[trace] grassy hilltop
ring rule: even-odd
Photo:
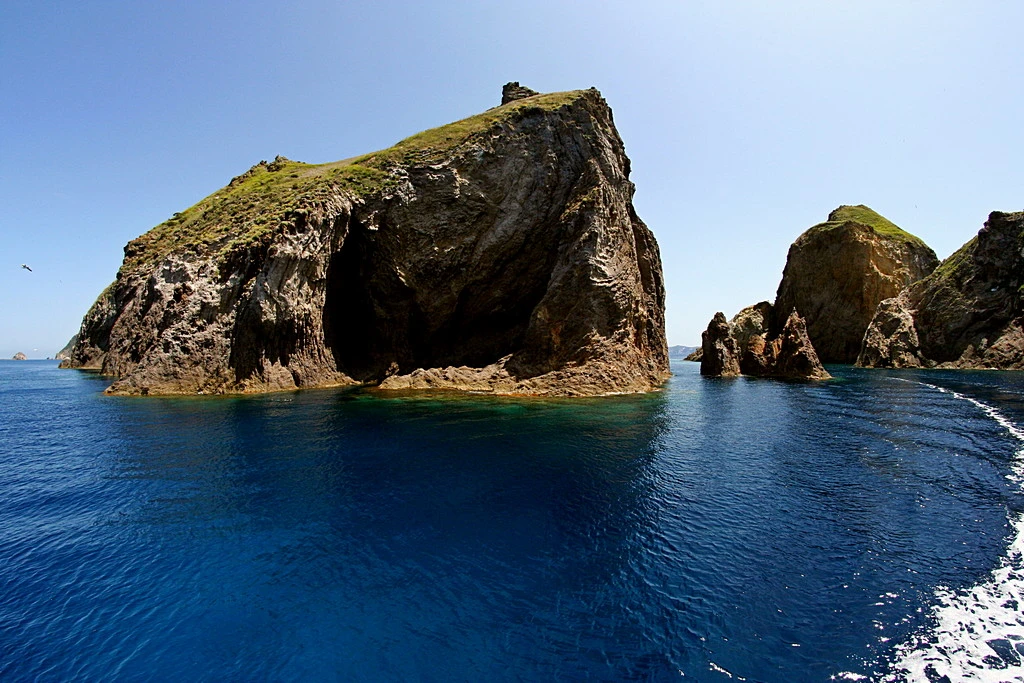
[[[399,181],[391,171],[396,167],[437,163],[478,136],[507,121],[513,121],[532,111],[555,110],[580,98],[586,91],[579,90],[539,95],[514,101],[462,120],[415,134],[389,148],[349,159],[321,164],[309,164],[280,157],[269,163],[262,161],[221,189],[148,231],[127,245],[124,266],[130,268],[154,264],[173,251],[195,252],[212,250],[224,254],[256,246],[289,225],[307,209],[339,194],[362,197],[384,190]]]

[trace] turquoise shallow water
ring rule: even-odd
[[[881,677],[910,651],[934,639],[936,594],[983,584],[1006,557],[1024,497],[1013,475],[1020,443],[1007,426],[1024,425],[1024,377],[1017,373],[875,372],[835,367],[836,381],[811,385],[752,380],[704,380],[693,363],[677,363],[666,391],[646,396],[569,401],[532,401],[450,396],[386,397],[376,393],[326,390],[239,398],[131,399],[102,396],[105,381],[82,372],[57,370],[52,362],[2,362],[0,366],[0,674],[2,680],[96,680],[152,678],[195,680],[559,680],[816,681]],[[1016,640],[989,649],[987,668],[1012,671]],[[940,677],[941,661],[921,681]]]

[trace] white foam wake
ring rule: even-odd
[[[897,648],[892,672],[880,680],[886,683],[955,683],[961,681],[981,681],[987,683],[1024,682],[1024,544],[1024,515],[1017,514],[1011,520],[1014,535],[1005,557],[987,579],[970,589],[958,591],[940,587],[936,592],[936,605],[932,608],[933,626]],[[1014,481],[1024,482],[1024,432],[993,407],[974,398],[931,384],[921,383],[928,387],[972,403],[1003,427],[1020,442],[1012,467]]]

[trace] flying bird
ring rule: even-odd
[[[29,271],[30,272],[32,272],[32,270],[29,266],[25,264],[21,264],[21,268],[22,268]]]

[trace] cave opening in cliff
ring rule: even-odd
[[[323,321],[326,346],[331,350],[338,370],[361,382],[376,383],[395,371],[404,374],[419,368],[458,366],[483,367],[523,348],[532,312],[545,293],[552,254],[527,248],[515,257],[482,269],[450,263],[422,265],[409,279],[418,289],[412,288],[393,257],[398,250],[381,231],[371,231],[352,218],[343,247],[333,255],[328,265]]]

